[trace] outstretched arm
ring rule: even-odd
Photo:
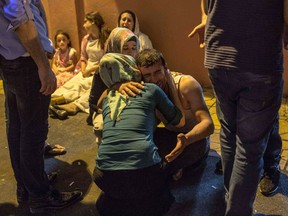
[[[204,48],[205,44],[204,39],[205,33],[205,29],[207,18],[207,13],[205,9],[206,8],[207,8],[206,2],[207,1],[203,0],[201,2],[201,8],[202,14],[201,23],[195,27],[192,31],[188,36],[189,38],[194,37],[197,33],[198,37],[198,41],[200,48]]]
[[[214,131],[214,125],[208,109],[205,102],[200,84],[191,76],[186,76],[181,79],[180,86],[180,91],[183,96],[183,100],[184,100],[189,104],[189,108],[191,111],[191,113],[198,123],[188,132],[186,134],[180,133],[177,137],[177,142],[176,147],[164,158],[169,162],[170,162],[177,158],[182,152],[186,146],[191,145],[195,142],[205,138],[212,134]]]

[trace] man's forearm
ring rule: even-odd
[[[192,143],[196,142],[205,138],[209,136],[214,132],[214,128],[213,123],[212,123],[208,121],[204,121],[194,126],[193,129],[185,134],[186,140],[185,145],[188,145]]]
[[[18,36],[21,42],[27,51],[33,59],[37,65],[39,69],[46,69],[50,68],[50,65],[47,57],[43,49],[40,41],[38,37],[38,33],[37,31],[33,20],[29,20],[21,25],[16,29],[16,33]]]

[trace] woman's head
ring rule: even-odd
[[[139,42],[138,38],[133,32],[126,28],[120,28],[118,27],[114,29],[113,30],[107,40],[106,51],[106,53],[120,53],[134,57],[138,54],[139,50]]]
[[[67,32],[60,30],[58,30],[55,35],[54,39],[55,43],[55,47],[61,49],[61,50],[65,50],[68,48],[66,47],[71,47],[72,45],[71,43],[70,36]]]
[[[91,34],[100,40],[101,46],[104,47],[105,42],[107,39],[109,35],[110,31],[106,26],[104,21],[102,17],[99,12],[95,11],[94,11],[87,13],[85,16],[83,27],[84,27],[88,34]]]
[[[135,59],[128,55],[125,55],[117,53],[107,53],[101,58],[100,63],[100,68],[99,72],[102,79],[106,86],[110,88],[112,86],[116,83],[129,81],[140,82],[141,80],[141,74],[136,64]]]
[[[124,10],[126,11],[121,12],[118,18],[118,27],[123,27],[127,28],[132,31],[134,32],[135,31],[136,17],[135,13],[133,13],[133,12],[129,10]]]
[[[88,33],[92,30],[93,27],[97,27],[100,30],[104,24],[104,21],[102,17],[99,12],[95,11],[94,11],[87,13],[85,16],[84,23],[84,27]]]

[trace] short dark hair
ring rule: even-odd
[[[136,59],[136,63],[138,67],[149,67],[159,62],[165,67],[166,67],[166,62],[162,53],[159,51],[155,49],[144,49],[139,53],[137,54]]]

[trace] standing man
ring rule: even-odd
[[[200,85],[192,76],[175,73],[169,71],[162,53],[154,49],[145,49],[138,54],[136,58],[136,62],[142,74],[144,82],[157,84],[165,92],[174,103],[175,103],[177,99],[183,108],[185,117],[185,125],[180,128],[173,127],[166,125],[164,119],[161,118],[165,125],[166,129],[161,128],[157,128],[154,135],[154,140],[158,148],[160,154],[168,163],[169,174],[173,174],[174,180],[178,180],[182,176],[183,168],[199,164],[206,159],[210,148],[209,136],[214,132],[214,125],[204,99],[202,89]]]
[[[1,74],[5,87],[6,110],[7,124],[7,136],[11,161],[17,183],[17,198],[19,205],[29,200],[31,213],[39,213],[49,209],[53,210],[65,207],[73,203],[81,198],[82,193],[77,191],[73,192],[61,193],[52,188],[49,184],[47,176],[44,170],[44,161],[43,157],[44,149],[44,144],[47,137],[48,127],[48,108],[50,101],[50,96],[56,88],[56,79],[50,67],[47,55],[53,53],[53,48],[47,35],[47,29],[44,21],[42,17],[44,13],[41,1],[33,0],[14,0],[16,1],[0,0],[0,62]]]
[[[224,185],[227,191],[227,197],[226,216],[250,216],[253,211],[253,204],[263,165],[263,157],[269,137],[277,125],[278,111],[281,105],[283,82],[282,76],[283,70],[283,27],[285,27],[284,44],[287,49],[288,41],[288,16],[288,0],[281,0],[253,1],[221,0],[209,1],[209,5],[202,0],[202,22],[189,34],[190,38],[198,32],[200,47],[205,47],[205,66],[209,71],[209,75],[217,98],[217,114],[221,125],[220,138],[224,177]]]

